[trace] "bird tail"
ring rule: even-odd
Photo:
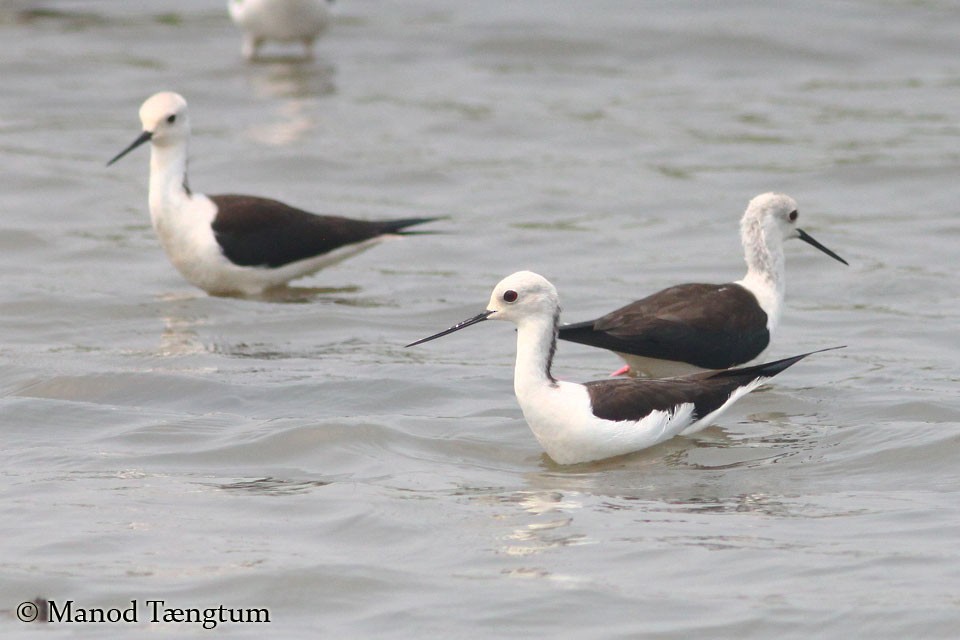
[[[424,217],[422,218],[414,218],[398,219],[383,221],[383,233],[387,233],[399,235],[419,235],[439,233],[435,231],[407,230],[408,227],[415,226],[442,219],[444,217]]]
[[[627,353],[632,353],[632,349],[636,349],[635,345],[631,346],[628,341],[606,332],[595,330],[596,320],[565,324],[558,327],[558,339],[570,342]]]
[[[808,356],[821,352],[845,348],[845,345],[841,345],[817,350],[794,356],[766,363],[745,367],[736,368],[719,371],[712,373],[709,378],[738,377],[746,379],[757,378],[769,378],[778,374]]]
[[[595,320],[563,324],[558,327],[559,333],[559,338],[567,340],[577,342],[583,332],[588,333],[594,333]]]

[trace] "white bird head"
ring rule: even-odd
[[[501,280],[493,290],[487,308],[490,313],[489,319],[510,321],[517,324],[529,318],[538,317],[553,318],[559,309],[559,297],[556,289],[545,277],[530,271],[519,271]]]
[[[108,162],[108,166],[112,164],[136,148],[148,141],[157,146],[162,147],[185,143],[189,136],[190,130],[186,100],[179,94],[172,92],[160,92],[147,99],[142,105],[139,111],[139,115],[143,129],[142,134],[126,148]]]
[[[752,198],[741,220],[741,234],[745,248],[749,250],[751,244],[763,243],[769,250],[778,253],[780,244],[786,240],[798,238],[811,245],[844,264],[848,264],[844,259],[823,245],[797,226],[799,215],[796,201],[788,195],[777,193],[765,193]]]

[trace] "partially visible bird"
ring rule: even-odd
[[[112,164],[135,148],[147,142],[151,143],[149,205],[152,224],[169,259],[188,281],[212,294],[237,294],[256,295],[317,271],[358,253],[390,237],[417,233],[406,228],[438,219],[425,217],[369,221],[309,213],[272,199],[242,195],[205,195],[191,191],[187,183],[187,166],[190,129],[186,100],[177,93],[160,92],[147,99],[139,109],[143,131],[137,139],[107,163]]]
[[[267,41],[292,42],[302,42],[305,48],[305,59],[312,59],[314,41],[328,28],[332,20],[328,0],[228,0],[228,8],[231,18],[244,32],[242,47],[242,53],[247,60],[255,60],[258,56],[260,47]]]
[[[559,330],[559,339],[611,350],[625,360],[628,365],[613,374],[628,373],[658,377],[678,375],[712,369],[723,369],[747,363],[759,357],[768,346],[780,321],[786,285],[783,243],[796,237],[844,264],[849,263],[796,226],[798,210],[795,199],[780,193],[764,193],[751,200],[741,220],[741,238],[748,270],[744,278],[735,282],[720,284],[689,283],[673,286],[636,301],[594,320],[562,325]]]
[[[733,403],[768,379],[810,354],[806,354],[746,368],[707,372],[676,378],[653,380],[630,378],[606,379],[579,384],[555,379],[550,371],[555,350],[560,306],[556,288],[543,277],[533,272],[523,271],[510,275],[496,285],[485,311],[446,330],[407,345],[421,344],[488,319],[509,321],[518,326],[514,386],[516,396],[528,425],[547,454],[558,464],[571,464],[613,457],[644,449],[681,434],[693,433],[716,421]]]

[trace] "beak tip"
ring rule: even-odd
[[[112,165],[131,151],[136,148],[152,139],[152,132],[145,131],[126,148],[106,163],[107,168]]]
[[[797,229],[799,239],[807,243],[821,251],[827,255],[844,264],[849,266],[848,262],[837,254],[823,245],[812,237],[812,236],[801,229]]]

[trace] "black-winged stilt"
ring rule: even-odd
[[[316,215],[268,198],[239,195],[205,195],[191,191],[187,184],[188,145],[190,133],[187,104],[183,96],[170,92],[160,92],[147,99],[139,109],[143,132],[134,142],[107,163],[112,164],[137,147],[147,142],[151,143],[149,205],[152,224],[169,259],[188,281],[212,294],[236,294],[255,295],[317,271],[358,253],[391,236],[415,234],[406,228],[437,219],[424,217],[388,220],[366,221],[337,216]]]
[[[485,311],[446,330],[407,345],[417,345],[489,319],[511,321],[517,326],[517,349],[514,380],[515,393],[527,423],[546,452],[558,464],[574,464],[622,455],[649,447],[681,434],[691,434],[711,424],[737,400],[770,378],[810,354],[803,354],[769,363],[738,369],[700,373],[674,378],[652,380],[631,378],[606,379],[581,384],[556,380],[550,372],[556,344],[560,307],[556,287],[539,275],[526,270],[509,275],[495,287]]]
[[[679,375],[711,369],[723,369],[747,363],[757,358],[768,346],[779,323],[785,292],[785,270],[784,241],[797,237],[844,264],[845,260],[797,227],[798,209],[794,199],[784,194],[765,193],[751,200],[741,221],[741,238],[748,270],[742,280],[721,284],[684,284],[673,286],[636,301],[594,320],[563,325],[559,329],[559,339],[615,351],[628,365],[614,374],[628,372],[656,377]]]

